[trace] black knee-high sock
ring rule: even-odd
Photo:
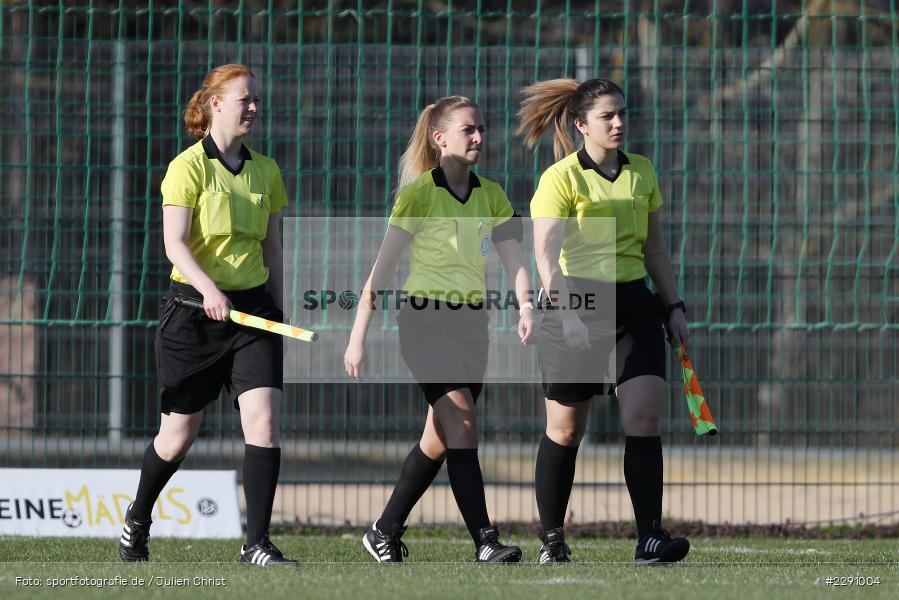
[[[641,437],[627,436],[624,457],[624,472],[626,484],[632,501],[638,530],[638,537],[641,537],[656,527],[660,527],[662,512],[663,482],[663,462],[661,436]]]
[[[483,478],[478,459],[477,449],[448,449],[446,461],[449,480],[455,499],[471,536],[476,546],[480,543],[478,535],[480,529],[490,526],[485,499]]]
[[[139,521],[145,522],[150,520],[153,506],[162,490],[181,464],[181,460],[168,462],[159,457],[155,448],[152,440],[144,452],[139,483],[131,514],[135,518]]]
[[[547,531],[563,526],[574,478],[578,446],[569,447],[558,444],[544,434],[538,449],[535,470],[535,492],[542,530]]]
[[[405,460],[397,483],[377,524],[378,529],[383,533],[392,532],[404,524],[414,506],[431,484],[443,465],[443,460],[435,460],[427,456],[416,443]]]
[[[246,444],[243,471],[243,483],[246,502],[247,520],[247,548],[259,542],[268,532],[271,518],[273,502],[279,474],[280,467],[281,449],[260,447]]]

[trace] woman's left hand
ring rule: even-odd
[[[689,331],[688,326],[684,312],[679,308],[672,311],[669,317],[669,328],[672,338],[672,342],[675,347],[679,347],[681,344],[685,344],[689,338]]]
[[[531,306],[523,306],[520,312],[520,317],[518,327],[518,334],[523,345],[530,345],[536,342],[539,329],[539,322],[536,315],[536,310]]]

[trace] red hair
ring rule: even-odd
[[[208,102],[212,96],[222,96],[228,83],[235,78],[243,76],[255,78],[254,74],[248,67],[238,64],[227,64],[216,67],[205,76],[201,88],[194,93],[185,110],[183,116],[188,132],[199,139],[205,136],[211,123],[211,113]]]

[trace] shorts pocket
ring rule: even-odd
[[[171,296],[167,294],[162,299],[160,305],[159,320],[158,331],[162,331],[166,326],[170,320],[176,306],[172,300]]]

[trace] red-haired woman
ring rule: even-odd
[[[156,340],[156,357],[160,391],[161,422],[158,434],[145,450],[135,501],[128,508],[118,551],[123,562],[149,561],[148,539],[153,505],[197,436],[205,407],[219,397],[222,387],[240,415],[245,442],[243,477],[247,517],[247,540],[240,553],[240,562],[260,566],[297,566],[298,562],[288,559],[269,541],[268,531],[280,465],[278,419],[283,381],[282,341],[272,333],[237,327],[227,319],[232,308],[274,320],[282,321],[282,251],[279,230],[279,212],[288,204],[284,184],[276,161],[245,147],[243,139],[252,132],[260,104],[255,75],[244,65],[228,64],[212,69],[191,99],[183,117],[188,131],[200,140],[172,159],[162,183],[164,244],[167,257],[172,263],[170,290],[163,300]],[[206,313],[179,305],[178,298],[200,301]]]

